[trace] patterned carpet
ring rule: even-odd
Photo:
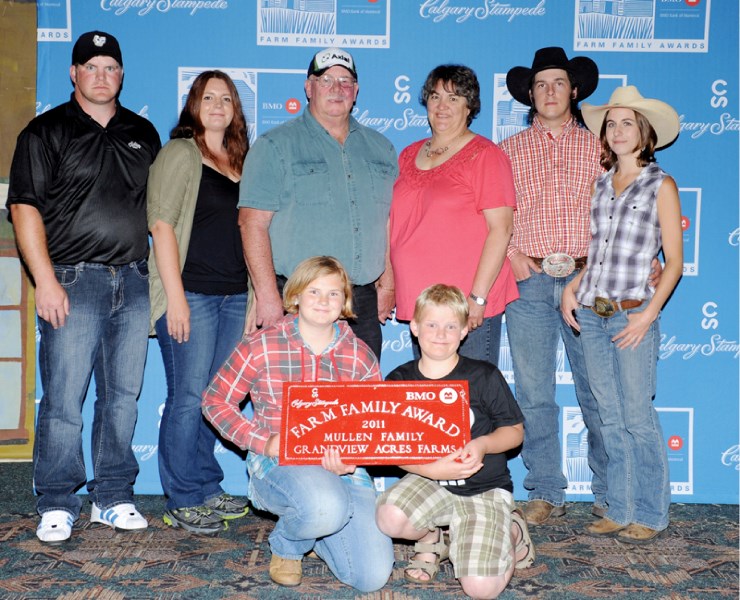
[[[403,580],[403,567],[411,549],[405,545],[395,545],[398,564],[388,584],[379,593],[362,595],[336,582],[321,559],[304,559],[304,581],[298,588],[282,588],[271,583],[267,572],[270,556],[267,539],[273,525],[270,519],[252,514],[233,522],[230,529],[216,537],[196,536],[166,527],[160,520],[165,501],[159,496],[138,496],[137,505],[151,522],[147,532],[120,534],[102,525],[89,524],[89,503],[85,502],[82,518],[77,522],[70,542],[56,548],[41,544],[34,535],[38,520],[30,490],[31,473],[29,464],[0,463],[3,492],[0,502],[0,599],[122,600],[127,599],[208,599],[253,600],[265,599],[330,600],[351,598],[387,600],[425,600],[464,597],[448,563],[444,563],[439,577],[430,585],[412,585]],[[590,505],[575,503],[568,505],[568,514],[550,525],[533,528],[532,535],[538,554],[533,568],[517,572],[501,598],[574,599],[608,598],[668,600],[738,598],[738,506],[672,505],[670,529],[652,545],[636,548],[611,539],[591,538],[581,532],[590,519]]]

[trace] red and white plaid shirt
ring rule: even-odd
[[[508,252],[509,257],[519,252],[529,256],[542,258],[554,253],[563,252],[575,258],[586,256],[591,238],[589,226],[590,214],[591,184],[604,171],[600,164],[600,142],[590,131],[580,126],[573,117],[563,125],[562,133],[557,138],[535,117],[531,127],[501,142],[500,147],[511,159],[517,196],[517,206],[514,214],[513,233]]]
[[[298,332],[295,315],[287,315],[273,327],[258,331],[242,339],[216,374],[203,395],[202,409],[205,416],[223,438],[244,449],[263,455],[269,437],[280,432],[282,405],[283,383],[287,381],[351,381],[382,380],[377,359],[364,342],[355,336],[345,321],[337,321],[337,338],[321,355],[316,355],[306,346]],[[249,393],[254,410],[254,417],[248,420],[238,407]]]

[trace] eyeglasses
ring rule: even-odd
[[[342,89],[347,89],[351,88],[356,84],[356,80],[354,78],[346,76],[335,77],[331,75],[325,74],[320,76],[316,76],[315,80],[316,80],[321,88],[333,88],[335,81]]]

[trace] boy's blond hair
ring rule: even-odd
[[[339,318],[350,319],[355,317],[352,308],[352,285],[348,276],[340,261],[333,257],[327,256],[316,256],[307,259],[298,264],[292,275],[288,279],[283,290],[283,307],[289,313],[294,314],[298,312],[297,299],[315,279],[329,275],[338,275],[342,281],[345,301]]]
[[[413,320],[419,323],[422,317],[423,311],[430,305],[445,306],[451,309],[460,322],[461,326],[466,327],[469,315],[469,306],[464,294],[458,287],[444,284],[435,284],[424,289],[417,299],[415,305]]]

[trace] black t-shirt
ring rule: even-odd
[[[213,295],[228,295],[247,292],[247,274],[238,222],[239,183],[235,182],[207,165],[203,165],[201,179],[186,260],[182,275],[184,289],[190,292]]]
[[[470,402],[471,440],[490,433],[501,426],[510,426],[523,423],[524,418],[507,383],[498,368],[487,362],[459,356],[459,361],[453,370],[439,380],[468,380]],[[444,485],[452,493],[469,497],[498,487],[513,493],[513,487],[507,464],[506,453],[484,455],[482,469],[466,480],[454,481],[439,481],[440,485]],[[387,376],[387,381],[431,381],[418,370],[418,361],[413,360],[398,367]]]
[[[121,265],[147,258],[149,248],[146,209],[146,186],[149,168],[161,146],[159,135],[151,122],[118,105],[114,116],[105,129],[82,110],[73,95],[71,100],[33,119],[19,136],[11,168],[7,204],[28,204],[38,209],[44,222],[50,259],[57,264],[75,264],[83,261],[111,265]]]

